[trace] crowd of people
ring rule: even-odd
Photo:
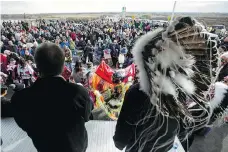
[[[7,107],[3,109],[8,115],[10,109],[16,122],[31,138],[36,148],[41,152],[50,151],[85,152],[88,145],[88,140],[85,123],[94,117],[90,114],[94,106],[87,89],[90,85],[90,79],[93,66],[104,61],[115,69],[127,67],[134,61],[137,67],[138,79],[132,87],[124,94],[119,117],[113,139],[116,147],[121,150],[125,148],[128,152],[145,151],[167,151],[172,147],[175,136],[179,138],[187,152],[196,132],[207,126],[223,120],[228,108],[227,97],[228,93],[227,80],[227,53],[223,54],[217,67],[219,79],[215,79],[214,89],[205,85],[206,89],[201,91],[201,75],[205,73],[194,68],[198,66],[194,58],[185,52],[196,50],[200,52],[207,50],[219,52],[217,42],[209,32],[199,23],[190,17],[185,17],[176,19],[168,28],[164,27],[154,30],[150,23],[134,20],[119,20],[118,22],[102,19],[84,22],[64,21],[50,21],[40,20],[36,22],[36,26],[31,26],[24,22],[3,22],[1,33],[1,87],[1,99],[6,95],[7,86],[11,87],[16,91],[11,100],[11,108]],[[117,72],[112,75],[113,83],[119,85],[112,96],[119,96],[122,78]],[[209,90],[209,98],[203,97],[203,91]],[[223,89],[222,94],[216,92],[218,88]],[[195,40],[189,43],[188,39]],[[209,65],[207,72],[211,70]],[[222,98],[217,97],[218,93]],[[208,75],[211,79],[213,75]]]
[[[30,25],[26,22],[20,21],[3,21],[1,29],[1,58],[2,62],[1,67],[1,72],[8,75],[8,83],[20,82],[25,84],[26,87],[31,85],[38,75],[38,74],[34,60],[35,49],[43,42],[51,42],[56,44],[64,50],[65,54],[65,64],[67,73],[65,78],[69,79],[69,73],[76,73],[82,69],[78,69],[80,64],[86,65],[86,63],[98,65],[104,58],[113,68],[120,68],[119,63],[121,63],[121,68],[127,67],[129,65],[133,62],[131,51],[133,44],[137,37],[144,34],[152,29],[152,26],[148,23],[140,21],[128,20],[121,20],[118,22],[102,19],[84,22],[64,21],[52,20],[54,21],[37,20],[34,25]]]

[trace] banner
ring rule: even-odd
[[[108,66],[105,62],[106,61],[102,61],[100,65],[98,66],[96,71],[95,73],[104,80],[110,83],[111,85],[112,83],[112,76],[114,72],[114,70]]]
[[[104,80],[111,84],[113,84],[112,81],[112,76],[115,71],[104,62],[106,61],[102,61],[100,65],[98,66],[96,71],[95,73]],[[135,76],[136,71],[135,70],[135,66],[136,65],[132,64],[131,65],[124,69],[116,70],[117,71],[121,72],[124,78],[123,82],[126,83],[128,82],[128,78],[130,77],[134,78]]]

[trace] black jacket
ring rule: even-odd
[[[155,109],[151,110],[153,107],[147,95],[143,92],[139,90],[139,84],[136,84],[129,89],[125,95],[124,103],[121,110],[120,115],[117,122],[115,134],[113,138],[115,143],[116,147],[121,150],[126,147],[126,152],[148,152],[152,150],[154,144],[159,137],[161,138],[156,145],[162,145],[164,146],[160,148],[155,152],[166,152],[172,148],[175,137],[177,129],[178,123],[176,120],[169,118],[164,119],[160,116],[162,115],[155,116]],[[142,134],[142,137],[154,137],[150,139],[152,140],[146,139],[146,143],[141,151],[138,149],[140,148],[139,144],[143,145],[143,138],[140,142],[140,134]],[[160,119],[160,123],[156,122],[154,126],[149,129],[150,130],[145,131],[155,120],[155,118]],[[140,122],[140,121],[147,117],[150,111],[151,118],[145,120]],[[166,124],[168,124],[168,129],[166,135],[162,137],[166,131]],[[163,144],[169,140],[171,141],[166,145]],[[157,127],[161,127],[161,129],[156,131]],[[165,124],[162,125],[162,118]],[[153,152],[156,150],[155,148]]]
[[[92,46],[88,45],[84,48],[84,53],[85,55],[92,54],[93,54],[93,50]]]
[[[1,116],[2,118],[7,117],[12,117],[12,110],[11,106],[10,99],[6,97],[1,97]]]
[[[20,60],[18,54],[13,52],[10,52],[12,53],[8,56],[7,57],[8,62],[9,62],[11,58],[15,59],[17,63],[19,60]]]
[[[89,118],[91,114],[92,107],[92,103],[90,99],[87,91],[81,86],[73,84],[66,82],[63,78],[59,77],[48,77],[39,79],[35,82],[33,86],[20,91],[14,94],[11,100],[14,112],[14,116],[15,120],[19,126],[25,131],[32,140],[35,146],[39,152],[85,152],[88,142],[87,132],[85,126],[85,122],[89,121]]]
[[[10,45],[6,48],[12,52],[17,53],[17,50],[15,45],[12,46]]]

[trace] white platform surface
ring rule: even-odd
[[[87,152],[121,152],[117,149],[116,149],[113,141],[113,137],[115,130],[116,122],[112,121],[88,121],[90,122],[86,123],[86,127],[88,132],[88,140],[89,138]],[[1,119],[1,133],[3,141],[2,150],[2,152],[37,152],[36,148],[34,147],[32,142],[25,132],[18,127],[13,118],[9,118],[5,119]],[[175,151],[171,150],[170,152],[185,152],[177,139],[176,141],[179,145],[177,150]]]

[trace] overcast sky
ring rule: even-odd
[[[46,0],[42,1],[40,0],[32,1],[1,1],[1,14],[12,14],[35,13],[66,13],[89,12],[120,12],[122,7],[126,5],[126,10],[130,12],[171,12],[173,7],[174,1],[171,0],[167,1],[163,1],[141,0],[77,0],[71,1],[67,0],[55,1]],[[228,1],[209,1],[211,2],[203,1],[200,2],[196,1],[178,1],[176,7],[175,12],[228,12]]]

